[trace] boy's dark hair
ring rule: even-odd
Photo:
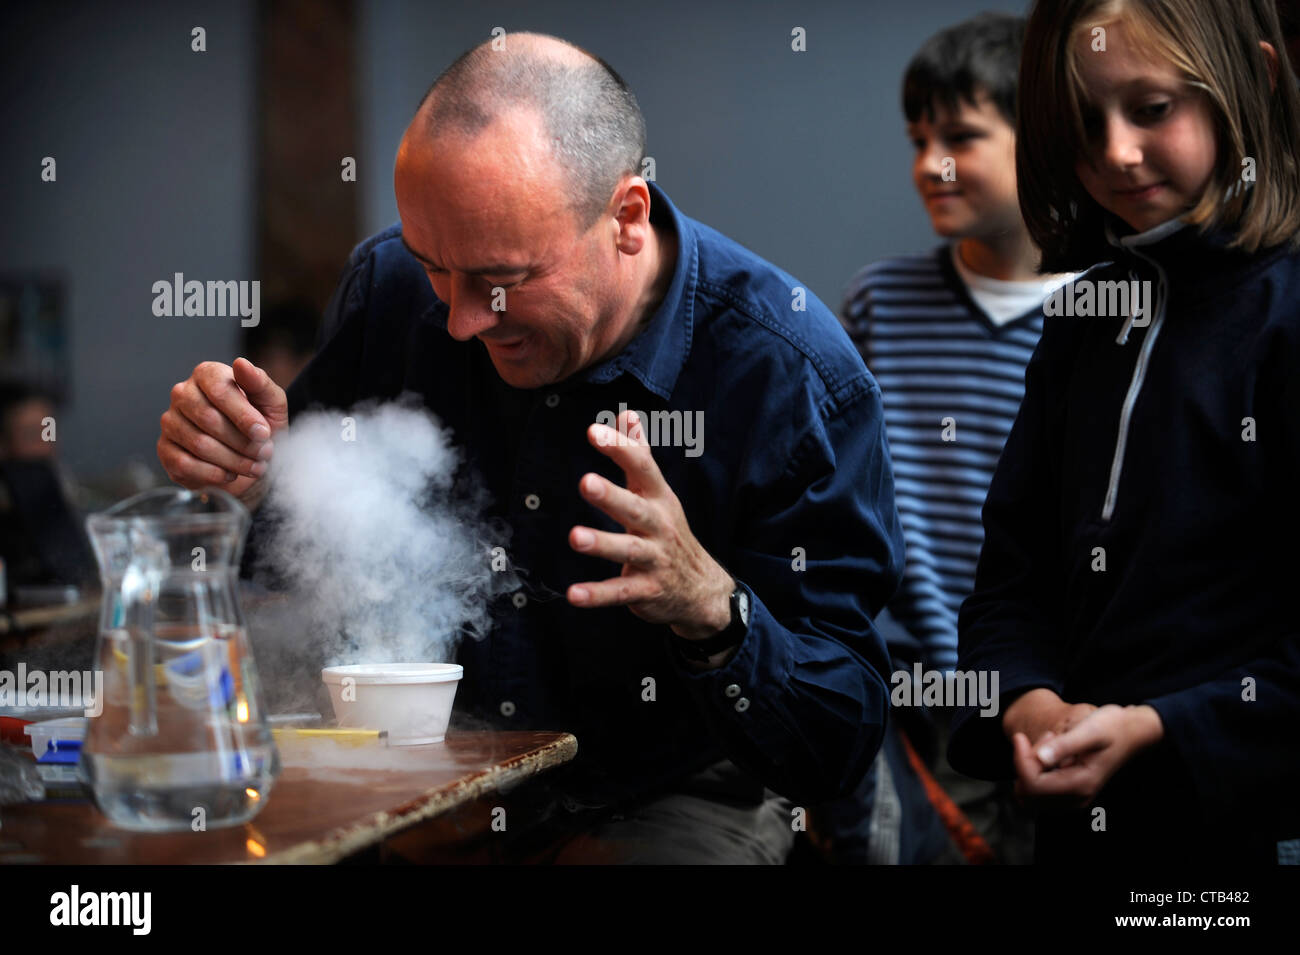
[[[1300,97],[1273,0],[1038,0],[1029,17],[1019,90],[1021,110],[1016,139],[1016,169],[1022,215],[1031,236],[1042,252],[1042,272],[1077,271],[1115,256],[1104,235],[1104,210],[1084,189],[1076,173],[1076,163],[1088,154],[1088,135],[1083,114],[1086,105],[1072,45],[1077,36],[1098,38],[1095,28],[1122,20],[1149,56],[1174,62],[1188,84],[1203,91],[1214,117],[1217,155],[1212,178],[1197,206],[1183,217],[1206,232],[1219,226],[1236,232],[1230,244],[1249,253],[1289,241],[1300,246]],[[1261,40],[1278,52],[1276,82],[1271,82]],[[1245,162],[1257,176],[1249,188],[1242,188]]]
[[[933,121],[936,103],[952,113],[959,109],[959,97],[974,106],[980,92],[986,93],[1009,124],[1014,126],[1016,115],[1017,75],[1026,22],[1023,18],[1001,13],[983,13],[933,35],[913,57],[905,71],[903,83],[903,109],[908,122],[915,122],[924,114],[927,120]]]

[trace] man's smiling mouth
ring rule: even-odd
[[[480,337],[489,351],[504,357],[515,357],[522,351],[531,335],[525,335],[507,339],[492,339]]]

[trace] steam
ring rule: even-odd
[[[490,628],[489,599],[514,587],[507,573],[493,573],[490,548],[506,544],[504,528],[490,525],[482,518],[483,495],[468,495],[453,484],[461,456],[440,424],[417,400],[406,396],[396,403],[365,402],[348,412],[311,411],[296,416],[290,428],[276,437],[270,472],[267,533],[259,540],[259,570],[269,570],[290,595],[287,602],[266,610],[277,623],[275,647],[258,646],[259,660],[296,648],[297,669],[308,655],[323,664],[453,661],[462,636],[484,637]],[[294,619],[293,636],[283,629],[288,619]]]

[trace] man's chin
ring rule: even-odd
[[[491,356],[492,363],[499,377],[508,385],[517,389],[528,390],[542,387],[553,383],[555,379],[547,373],[546,369],[539,368],[535,365],[519,363]]]

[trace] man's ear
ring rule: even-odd
[[[616,243],[620,252],[630,255],[638,254],[648,240],[651,227],[649,221],[651,199],[648,187],[644,179],[638,176],[628,176],[619,182],[612,200],[614,219],[617,225]]]
[[[1270,78],[1270,90],[1275,92],[1276,88],[1278,71],[1278,54],[1275,48],[1271,44],[1266,41],[1260,41],[1260,46],[1267,58]]]

